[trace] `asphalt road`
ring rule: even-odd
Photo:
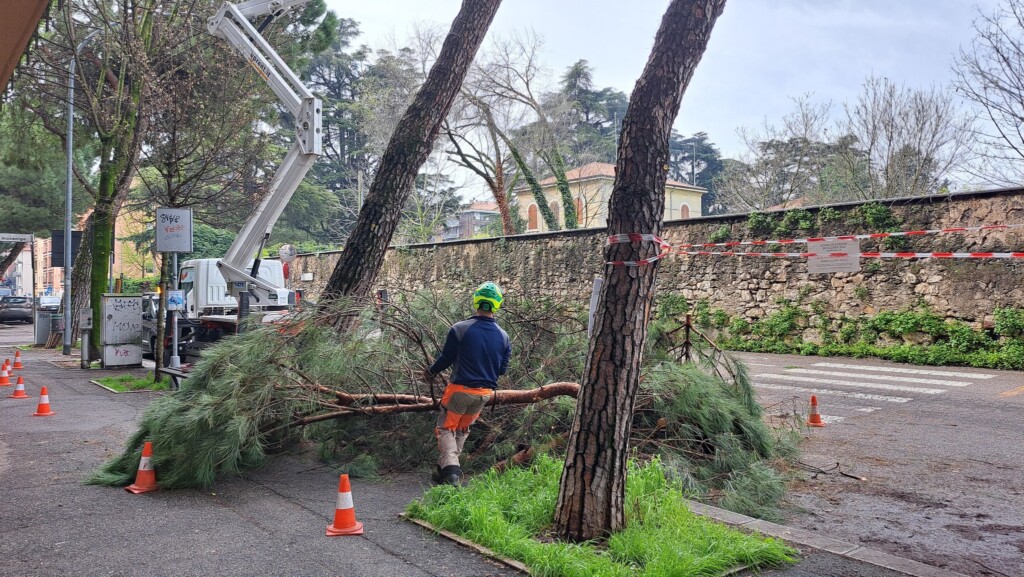
[[[400,475],[381,480],[353,480],[353,495],[358,518],[367,526],[364,537],[326,538],[323,533],[334,510],[337,473],[312,459],[293,456],[278,457],[262,470],[220,481],[209,490],[164,491],[136,496],[122,490],[82,485],[82,480],[97,466],[120,451],[154,393],[113,394],[87,382],[109,371],[66,369],[47,361],[78,361],[49,352],[25,352],[29,400],[0,399],[0,567],[0,575],[240,575],[453,576],[514,575],[513,571],[396,518],[398,513],[423,491],[425,479],[418,475]],[[773,576],[896,577],[899,573],[819,551],[804,550],[803,561],[794,567],[762,573]],[[860,413],[811,433],[809,461],[817,458],[825,439],[842,439],[861,426]],[[829,508],[843,508],[800,486],[794,502],[807,507],[804,519],[821,519]],[[885,544],[869,532],[846,537],[851,528],[811,523],[836,538],[880,549]],[[10,345],[29,341],[31,327],[0,327],[0,357],[13,356]],[[40,385],[48,385],[55,417],[32,417]],[[838,484],[844,491],[867,498],[871,493],[849,491],[845,480],[826,476],[807,483]],[[907,540],[882,533],[899,550]],[[942,491],[928,483],[921,492]],[[847,505],[861,508],[864,503],[854,500]],[[981,575],[976,569],[962,572]]]
[[[897,364],[873,359],[820,358],[782,355],[740,354],[749,366],[760,399],[768,415],[806,418],[810,395],[816,395],[826,427],[805,430],[802,461],[822,469],[841,467],[819,475],[805,474],[792,487],[787,525],[819,531],[832,537],[970,575],[1024,575],[1024,431],[1024,373],[955,367],[927,367]],[[861,481],[837,474],[839,470],[867,480]]]

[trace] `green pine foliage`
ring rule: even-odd
[[[367,415],[358,411],[378,405],[366,398],[352,406],[340,405],[334,391],[350,394],[402,394],[439,399],[444,383],[427,384],[418,377],[440,349],[449,325],[470,316],[466,300],[439,293],[394,294],[391,305],[381,310],[342,303],[340,311],[319,311],[290,326],[257,327],[209,347],[179,391],[153,401],[122,454],[104,465],[88,482],[116,486],[132,482],[144,441],[153,441],[153,462],[163,488],[210,486],[218,477],[261,465],[270,452],[315,444],[319,457],[354,475],[431,467],[435,457],[434,414],[431,410]],[[784,489],[784,479],[772,467],[796,453],[793,438],[766,427],[744,368],[706,355],[703,367],[680,364],[673,351],[674,338],[652,339],[634,415],[632,442],[638,459],[660,458],[665,468],[695,497],[732,502],[741,512],[770,518]],[[503,388],[530,389],[554,382],[581,382],[586,356],[586,311],[569,308],[550,299],[509,295],[498,317],[510,336],[514,353],[507,376],[498,383]],[[564,444],[575,412],[575,399],[562,397],[527,405],[488,406],[465,447],[465,468],[479,472],[527,447],[558,454]],[[326,320],[339,314],[361,314],[358,329],[340,337]],[[666,318],[658,330],[677,335]]]

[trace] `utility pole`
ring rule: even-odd
[[[696,186],[695,170],[696,156],[696,139],[695,137],[692,144],[693,146],[693,151],[691,159],[691,170],[692,168],[691,185]]]
[[[363,200],[363,173],[362,169],[357,169],[357,189],[358,199],[357,212],[361,211]]]

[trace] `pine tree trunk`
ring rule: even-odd
[[[0,262],[0,274],[7,270],[14,262],[18,257],[27,243],[21,242],[16,242],[8,253]]]
[[[658,262],[640,267],[607,266],[588,356],[560,485],[554,527],[562,538],[574,541],[596,539],[625,527],[624,507],[625,479],[629,435],[650,311],[653,301]],[[617,156],[616,174],[609,210],[609,234],[632,233],[660,233],[669,155],[669,136],[685,89],[705,49],[714,23],[724,8],[725,0],[673,0],[665,13],[648,62],[633,91],[624,120]],[[606,260],[639,260],[657,255],[661,247],[651,241],[607,245]]]
[[[327,302],[342,295],[365,296],[370,293],[382,265],[386,251],[400,220],[402,209],[412,190],[417,174],[429,155],[442,123],[458,94],[465,76],[502,0],[465,0],[426,80],[392,134],[353,231],[324,291]]]

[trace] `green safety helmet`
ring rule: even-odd
[[[474,309],[494,312],[500,309],[504,299],[500,288],[494,282],[485,282],[479,286],[473,294],[473,305]]]

